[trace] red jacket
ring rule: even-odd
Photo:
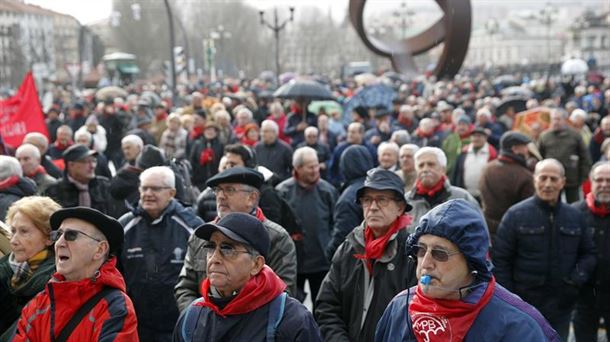
[[[118,295],[111,293],[97,303],[94,307],[77,326],[69,337],[68,341],[139,341],[137,330],[137,321],[133,305],[130,299],[125,293],[126,286],[123,277],[116,268],[116,258],[113,257],[101,267],[99,276],[95,279],[90,278],[74,282],[66,281],[62,275],[55,273],[43,291],[31,300],[23,310],[18,324],[16,338],[12,341],[47,341],[52,340],[51,336],[57,337],[60,332],[70,319],[83,304],[106,286],[116,288],[122,292]]]

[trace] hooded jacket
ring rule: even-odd
[[[340,163],[340,169],[345,178],[344,188],[336,204],[334,212],[334,224],[331,239],[325,250],[327,258],[331,260],[338,246],[344,241],[346,236],[357,226],[363,221],[363,214],[362,207],[356,203],[356,192],[364,183],[367,171],[373,168],[373,163],[372,158],[367,148],[361,145],[352,145],[346,149],[341,158]]]
[[[23,197],[34,195],[36,192],[36,187],[35,182],[31,180],[24,177],[20,177],[18,183],[12,186],[5,188],[0,188],[0,220],[4,221],[7,212],[9,207],[15,202]]]
[[[125,292],[125,283],[122,276],[116,268],[116,259],[112,258],[101,267],[98,276],[77,281],[66,281],[62,275],[55,273],[43,291],[36,296],[23,310],[18,324],[16,338],[12,341],[47,341],[58,336],[60,332],[80,307],[106,286],[120,290],[111,293],[97,303],[85,318],[75,328],[68,341],[121,341],[130,342],[139,340],[137,332],[137,321],[132,302]]]

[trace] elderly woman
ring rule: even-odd
[[[55,270],[54,253],[49,235],[51,230],[49,219],[54,212],[61,208],[59,204],[47,197],[35,196],[29,196],[21,199],[12,204],[8,211],[6,222],[10,228],[12,236],[10,242],[11,253],[0,259],[0,341],[7,341],[11,337],[23,306],[39,292],[43,290],[45,285]]]

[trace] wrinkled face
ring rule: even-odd
[[[159,217],[175,196],[176,190],[166,185],[161,175],[156,173],[151,173],[146,175],[141,181],[139,190],[140,194],[140,203],[142,208],[153,218]]]
[[[385,169],[389,169],[396,166],[398,162],[398,154],[393,150],[389,148],[384,148],[378,156],[379,166]]]
[[[89,156],[83,159],[75,161],[68,161],[68,174],[73,178],[78,181],[82,183],[88,183],[91,179],[95,178],[95,169],[97,164],[97,160],[95,156]]]
[[[556,165],[552,163],[545,163],[542,167],[538,168],[534,176],[534,183],[537,197],[550,204],[554,204],[558,201],[561,191],[565,184],[565,178],[561,174],[560,168]]]
[[[57,131],[57,135],[56,139],[61,143],[63,144],[67,144],[72,138],[72,136],[70,132],[68,130],[64,129],[58,129]]]
[[[363,134],[360,129],[360,125],[356,125],[350,124],[348,127],[347,133],[347,137],[346,139],[348,143],[353,144],[361,144],[363,140]]]
[[[396,197],[399,195],[390,190],[382,190],[366,189],[363,193],[359,200],[362,207],[364,216],[367,226],[371,227],[373,231],[381,235],[386,232],[397,218],[403,214],[405,207],[404,202]]]
[[[414,155],[413,151],[408,149],[403,149],[405,150],[401,150],[399,157],[401,170],[405,173],[409,173],[413,171],[415,168]]]
[[[207,253],[207,275],[211,286],[215,287],[223,296],[229,296],[235,291],[241,290],[248,280],[257,274],[260,270],[253,256],[248,253],[244,245],[229,238],[217,230],[211,236],[209,242],[211,246],[217,247],[212,254]],[[221,254],[220,249],[224,244],[233,247],[237,252],[234,256],[226,257]],[[256,258],[263,258],[261,256]]]
[[[33,174],[36,169],[40,164],[40,159],[35,157],[33,154],[26,151],[19,151],[16,156],[22,168],[23,173],[27,175]]]
[[[264,125],[261,129],[261,133],[262,141],[265,144],[270,144],[274,143],[277,139],[277,134],[274,129],[268,126],[269,125]]]
[[[219,217],[223,217],[230,213],[237,212],[246,213],[250,213],[257,204],[258,194],[252,189],[243,184],[237,183],[223,183],[218,185],[214,190],[216,198],[217,212]]]
[[[424,153],[416,160],[417,178],[424,186],[430,188],[439,182],[439,181],[446,172],[444,167],[440,165],[435,155],[431,153]]]
[[[483,134],[477,133],[471,135],[471,144],[472,142],[474,148],[477,149],[479,149],[483,147],[487,140],[487,136]]]
[[[591,190],[594,195],[596,200],[603,203],[610,203],[610,165],[606,165],[602,166],[598,166],[592,174],[591,181]]]
[[[69,281],[81,280],[92,276],[99,261],[103,256],[103,249],[100,244],[105,244],[107,249],[108,243],[103,235],[95,226],[90,223],[80,219],[72,218],[68,218],[63,221],[58,230],[64,232],[68,230],[73,230],[85,233],[90,236],[87,236],[79,233],[74,241],[67,241],[64,233],[55,243],[55,256],[57,272],[63,275]],[[96,241],[94,238],[102,241]]]
[[[41,230],[36,227],[31,219],[27,216],[18,211],[10,222],[10,227],[12,235],[10,242],[11,250],[14,255],[17,262],[24,262],[32,257],[52,244],[48,237]]]
[[[314,132],[309,131],[306,135],[305,133],[305,140],[307,144],[312,145],[316,143],[318,139],[318,134],[317,134]]]
[[[141,150],[138,145],[131,143],[122,143],[121,147],[125,160],[130,161],[135,161],[138,156],[141,152]]]
[[[320,176],[320,165],[316,155],[305,155],[303,160],[303,164],[295,168],[298,173],[300,181],[306,184],[315,184],[319,180]]]
[[[432,255],[433,250],[440,250],[451,253],[458,251],[458,247],[450,241],[444,238],[429,234],[425,234],[420,237],[417,244],[428,249],[423,257],[417,257],[417,266],[416,273],[418,280],[424,275],[429,275],[431,278],[430,286],[427,288],[420,284],[419,285],[428,297],[438,299],[459,299],[459,294],[456,290],[472,283],[472,276],[468,268],[466,258],[460,253],[450,255],[448,261],[437,261]],[[448,289],[457,289],[455,290],[446,290]]]

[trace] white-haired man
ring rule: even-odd
[[[415,167],[414,155],[418,151],[419,147],[414,144],[405,144],[400,147],[399,152],[399,162],[400,166],[399,170],[395,171],[405,184],[405,193],[407,193],[411,190],[415,183],[417,177],[417,173]]]
[[[23,173],[19,162],[16,158],[8,156],[0,155],[0,221],[4,221],[8,209],[12,203],[26,196],[34,195],[36,191],[36,187],[34,182],[23,177]]]
[[[124,137],[121,141],[121,147],[123,154],[123,156],[128,165],[135,166],[136,158],[141,154],[144,144],[142,139],[138,136],[134,134],[131,134]]]
[[[407,201],[414,207],[410,213],[414,218],[408,229],[412,233],[419,223],[420,218],[433,208],[451,199],[461,198],[471,202],[474,206],[479,207],[477,200],[465,190],[451,185],[446,174],[447,159],[444,153],[441,149],[434,147],[423,147],[416,152],[414,157],[417,174],[417,179],[414,187],[407,195]]]
[[[396,143],[392,142],[381,142],[377,149],[379,167],[386,170],[394,172],[398,169],[399,151],[399,147]]]
[[[258,164],[267,168],[276,174],[282,181],[289,178],[292,172],[292,157],[293,151],[290,145],[281,140],[278,139],[279,133],[279,127],[275,121],[271,120],[264,120],[261,125],[261,141],[256,144],[254,148],[256,155]]]
[[[173,294],[173,290],[184,262],[188,240],[195,228],[204,222],[189,208],[183,207],[174,197],[176,193],[174,172],[168,167],[159,166],[146,169],[140,176],[140,200],[138,206],[120,218],[120,223],[124,226],[125,241],[121,257],[128,293],[133,300],[139,323],[138,331],[141,341],[171,341],[173,329],[179,315],[179,311]]]
[[[53,163],[51,157],[47,154],[49,146],[49,142],[47,137],[43,134],[38,132],[29,132],[24,138],[22,144],[31,144],[37,147],[40,153],[41,159],[41,165],[44,167],[48,174],[55,178],[60,178],[62,174],[61,170]]]
[[[332,154],[328,145],[319,141],[319,132],[318,127],[310,126],[305,129],[304,136],[305,134],[305,140],[297,146],[298,148],[306,146],[313,148],[317,152],[318,158],[320,165],[320,171],[322,179],[327,179],[327,170],[329,169],[331,160]]]
[[[24,176],[29,178],[35,182],[37,187],[37,193],[39,194],[45,191],[51,184],[55,183],[56,179],[48,174],[45,169],[41,165],[41,157],[40,152],[37,147],[31,144],[22,144],[16,151],[15,155],[21,165]]]

